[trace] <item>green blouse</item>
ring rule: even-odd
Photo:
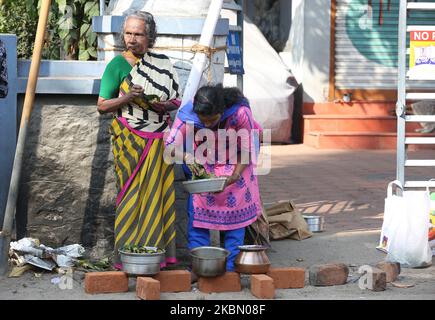
[[[131,71],[132,67],[122,55],[118,55],[109,62],[106,67],[102,77],[101,82],[99,96],[105,99],[110,99],[118,97],[119,93],[119,88],[121,84],[125,78]]]

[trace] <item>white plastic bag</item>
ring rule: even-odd
[[[429,188],[424,191],[404,191],[400,181],[396,180],[388,184],[387,196],[385,203],[384,222],[382,227],[381,242],[382,247],[388,252],[386,260],[390,262],[397,262],[409,267],[419,267],[431,265],[432,259],[432,253],[429,246],[428,237],[428,227],[430,204]],[[392,192],[393,185],[398,186],[401,190],[402,195],[397,195]]]

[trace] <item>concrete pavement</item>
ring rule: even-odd
[[[374,249],[378,243],[382,220],[387,184],[395,178],[395,152],[374,150],[320,150],[302,145],[280,145],[271,147],[272,153],[272,169],[269,175],[259,177],[261,193],[264,202],[268,203],[280,200],[293,199],[303,214],[321,215],[325,217],[325,231],[303,241],[289,240],[273,241],[268,254],[273,266],[297,266],[309,268],[313,264],[332,262],[342,262],[350,265],[351,277],[355,281],[342,286],[326,287],[311,287],[307,281],[304,289],[276,290],[276,299],[435,299],[435,266],[422,269],[403,269],[398,281],[415,284],[412,288],[403,289],[388,285],[385,292],[373,292],[359,289],[357,281],[357,271],[360,266],[374,264],[383,260],[386,255]],[[75,278],[72,290],[62,290],[55,284],[51,284],[51,279],[59,275],[47,273],[38,278],[30,272],[18,279],[3,279],[0,283],[0,299],[135,299],[134,286],[135,280],[130,278],[130,292],[122,294],[88,295],[84,293],[82,280]],[[187,293],[162,293],[161,299],[241,299],[254,299],[249,290],[249,281],[247,276],[242,276],[243,291],[236,293],[205,294],[198,291],[194,285],[192,291]],[[420,168],[408,173],[410,178],[430,179],[435,176],[435,171]],[[411,153],[413,158],[433,158],[433,150],[422,150]]]

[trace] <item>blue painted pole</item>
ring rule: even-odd
[[[2,63],[2,58],[6,68],[4,75],[6,76],[7,94],[0,97],[0,135],[1,137],[0,142],[0,229],[3,223],[5,209],[8,196],[9,184],[13,165],[17,136],[17,95],[18,91],[17,74],[17,36],[9,34],[0,34],[0,42],[4,49],[4,55],[0,53],[0,67]]]

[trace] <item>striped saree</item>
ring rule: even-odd
[[[136,100],[121,108],[112,122],[110,130],[113,150],[118,196],[116,202],[115,235],[115,261],[119,262],[118,249],[127,244],[133,244],[159,247],[166,250],[166,259],[161,266],[176,262],[175,204],[174,173],[173,166],[165,163],[163,159],[164,144],[162,135],[169,129],[168,122],[169,115],[159,115]],[[120,96],[128,93],[130,88],[134,83],[143,86],[147,95],[153,94],[158,96],[160,101],[174,100],[178,99],[178,91],[170,88],[178,88],[176,76],[168,59],[160,55],[158,60],[148,61],[151,56],[146,54],[145,58],[133,68],[130,74],[121,85]],[[163,71],[163,75],[155,76],[152,81],[148,81],[142,74],[152,74],[145,62],[156,70]]]

